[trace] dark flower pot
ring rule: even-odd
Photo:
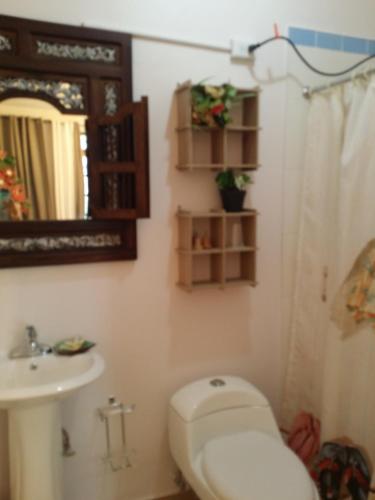
[[[228,212],[238,212],[243,210],[244,199],[246,194],[246,190],[240,190],[236,188],[229,188],[221,190],[220,189],[220,193],[224,210]]]

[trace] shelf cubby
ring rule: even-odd
[[[205,253],[212,253],[216,251],[220,251],[223,247],[224,235],[224,221],[220,211],[202,212],[192,212],[179,209],[178,214],[179,223],[178,230],[178,252]],[[198,250],[194,248],[193,242],[195,234],[207,237],[211,244],[209,248]]]
[[[182,288],[189,291],[200,288],[220,288],[222,284],[224,276],[223,271],[223,254],[218,252],[213,253],[195,252],[181,252],[179,258],[179,281],[178,285]]]
[[[249,250],[256,250],[256,211],[252,210],[246,210],[242,212],[234,213],[226,212],[225,221],[225,249],[228,251],[240,249]]]
[[[253,127],[258,127],[258,115],[259,89],[250,90],[238,90],[238,95],[245,96],[240,100],[235,102],[232,106],[230,110],[230,115],[231,121],[230,126]]]
[[[226,146],[224,150],[225,156],[225,164],[230,165],[234,168],[245,169],[253,169],[257,168],[257,142],[258,130],[247,130],[232,128],[229,127],[226,131],[225,137],[226,139]]]
[[[230,252],[225,252],[224,271],[224,281],[226,286],[237,284],[249,284],[254,285],[256,284],[255,277],[255,270],[256,254],[255,250],[251,251],[247,251]]]
[[[223,255],[219,253],[213,253],[215,254],[203,255],[204,254],[197,255],[193,255],[192,268],[192,279],[191,286],[196,288],[213,287],[220,287],[223,280]]]
[[[179,168],[222,168],[224,164],[224,149],[223,145],[224,139],[224,134],[223,130],[216,128],[199,128],[187,127],[178,130]]]

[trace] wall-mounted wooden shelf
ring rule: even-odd
[[[256,220],[257,212],[253,210],[231,213],[222,210],[207,212],[192,212],[180,209],[177,214],[179,235],[178,243],[179,265],[179,286],[184,289],[190,291],[203,288],[223,288],[236,285],[256,285]],[[201,248],[197,249],[193,246],[197,236],[209,242],[210,248]]]
[[[191,83],[187,82],[177,88],[178,124],[177,130],[178,140],[178,161],[177,168],[181,170],[199,170],[206,169],[215,171],[228,169],[245,170],[254,170],[258,168],[258,135],[259,131],[258,122],[258,99],[259,91],[238,90],[238,94],[247,95],[234,103],[230,111],[231,123],[224,128],[216,127],[193,126],[191,122]]]
[[[179,275],[178,285],[185,290],[192,291],[197,289],[214,288],[222,289],[233,286],[256,285],[256,210],[250,210],[232,213],[223,210],[199,212],[192,212],[179,209],[177,214],[179,237],[178,241]],[[178,113],[178,124],[176,129],[178,140],[178,169],[192,171],[221,171],[231,169],[247,171],[258,169],[258,137],[260,128],[258,126],[258,112],[259,90],[237,90],[243,97],[234,103],[230,111],[230,123],[224,128],[192,125],[191,83],[187,82],[176,89]]]

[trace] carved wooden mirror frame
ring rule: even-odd
[[[48,100],[65,113],[84,114],[90,117],[113,116],[123,104],[132,101],[131,52],[131,36],[127,34],[41,22],[0,15],[0,100],[15,96],[32,96]],[[137,255],[136,232],[136,220],[91,220],[0,222],[0,267],[8,267],[91,262],[108,260],[135,259]]]

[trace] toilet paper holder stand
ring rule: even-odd
[[[125,416],[134,412],[135,408],[135,404],[125,404],[116,400],[115,396],[110,396],[108,399],[108,405],[98,409],[98,413],[101,420],[105,424],[106,444],[106,455],[103,459],[104,462],[109,464],[113,473],[133,466],[132,465],[127,447]],[[120,449],[116,452],[114,449],[111,429],[115,424],[115,420],[119,421],[118,425],[120,426],[121,442]]]

